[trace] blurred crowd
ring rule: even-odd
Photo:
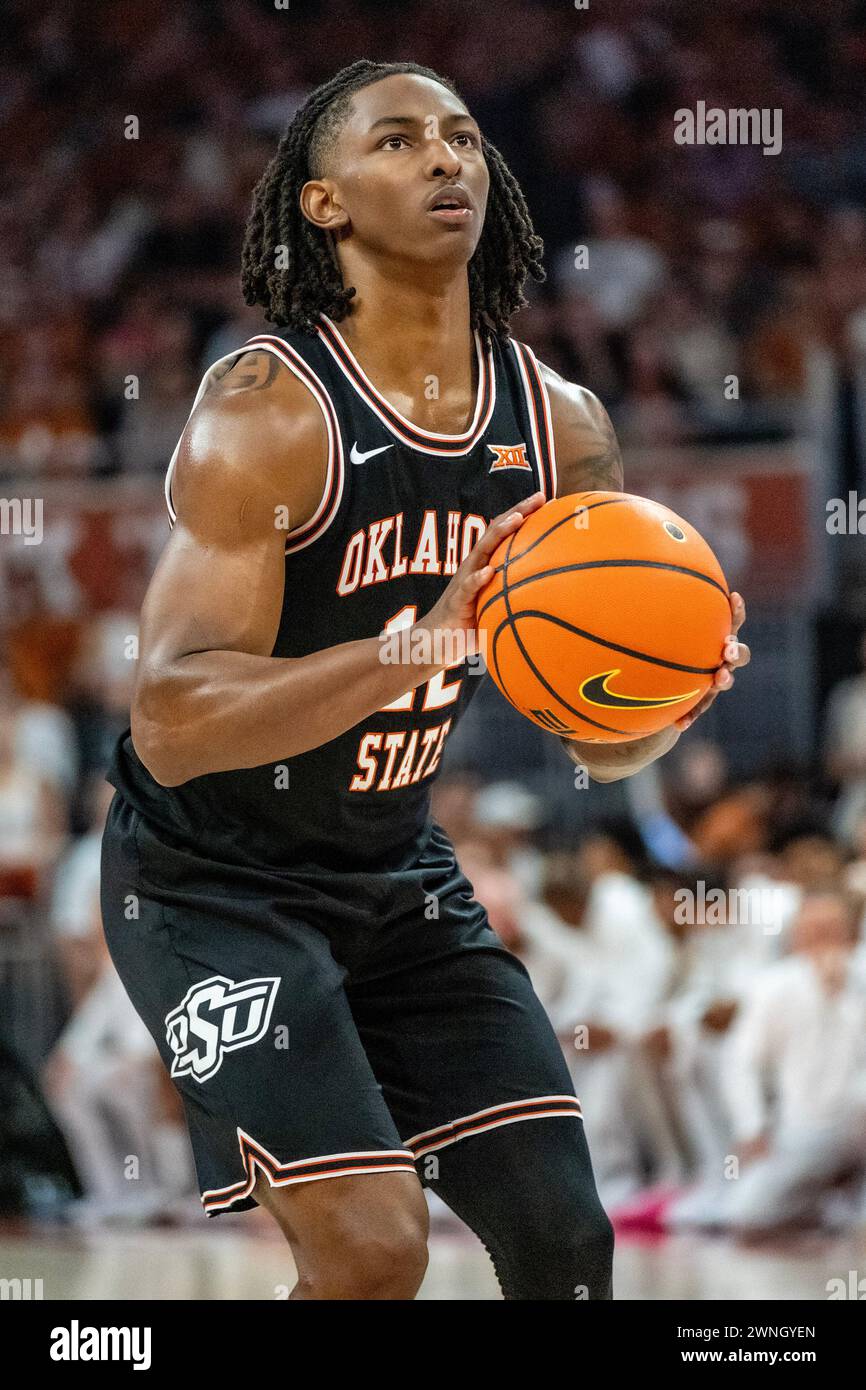
[[[413,58],[453,77],[485,132],[512,164],[546,244],[547,281],[516,328],[554,368],[594,389],[608,405],[626,443],[773,436],[808,426],[822,430],[844,473],[863,469],[856,422],[863,406],[866,351],[866,6],[862,0],[730,0],[721,7],[682,0],[615,0],[583,10],[552,0],[431,0],[415,7],[381,0],[321,0],[283,7],[265,0],[150,0],[145,8],[107,0],[95,15],[86,0],[52,0],[39,7],[13,0],[4,7],[4,48],[0,63],[0,127],[6,152],[0,203],[0,473],[33,476],[163,470],[206,365],[264,325],[238,298],[239,249],[253,188],[285,124],[312,86],[361,54],[380,59]],[[762,107],[783,112],[782,152],[768,156],[756,145],[677,146],[673,114],[701,102],[724,109]]]
[[[311,0],[284,9],[263,0],[151,0],[146,4],[8,0],[0,62],[0,344],[0,480],[163,473],[205,367],[264,326],[240,301],[237,268],[251,192],[285,124],[312,86],[358,56],[417,59],[454,78],[482,127],[515,169],[545,243],[548,278],[514,325],[544,361],[601,395],[626,446],[813,433],[835,489],[866,488],[866,6],[863,0],[731,0],[719,7],[674,0],[616,0],[581,11],[560,0],[428,0],[422,5]],[[745,1233],[805,1224],[840,1230],[866,1219],[866,673],[832,691],[815,769],[781,768],[734,778],[723,750],[694,730],[665,762],[629,783],[623,818],[564,837],[536,790],[445,769],[434,807],[500,937],[524,962],[559,1036],[581,1100],[600,1192],[620,1227],[705,1227]],[[26,566],[8,573],[0,703],[0,1045],[15,1047],[43,1091],[83,1184],[82,1219],[147,1219],[196,1206],[194,1173],[176,1096],[105,955],[98,909],[99,839],[111,791],[101,778],[113,740],[128,722],[136,603],[116,592],[103,611],[59,617],[44,606]],[[675,110],[707,106],[782,108],[783,149],[773,157],[754,146],[678,147],[673,140]],[[16,1016],[28,991],[39,999],[38,1027]]]

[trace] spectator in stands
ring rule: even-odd
[[[645,1070],[637,1043],[667,989],[671,953],[652,916],[649,898],[634,880],[630,899],[621,883],[605,883],[606,874],[591,884],[573,854],[557,853],[544,860],[541,901],[524,909],[521,922],[525,934],[564,958],[566,975],[558,995],[547,1003],[550,1016],[559,1037],[583,1111],[598,1188],[604,1202],[612,1206],[629,1198],[646,1185],[645,1160],[673,1179],[679,1175],[678,1152],[665,1117],[646,1085]],[[613,919],[608,913],[613,904],[626,913]]]
[[[61,848],[66,831],[64,805],[56,790],[20,750],[20,724],[23,706],[6,678],[0,678],[0,896],[30,897],[35,894],[42,870],[50,868]]]
[[[114,790],[101,775],[93,775],[88,788],[87,807],[89,829],[73,843],[58,865],[53,886],[51,918],[53,935],[68,999],[73,1009],[79,1005],[96,982],[104,965],[101,941],[101,924],[93,912],[93,904],[99,895],[102,830]]]
[[[445,771],[437,780],[432,790],[431,808],[433,819],[442,826],[446,833],[455,843],[474,835],[475,821],[474,816],[476,799],[480,786],[479,779],[468,773],[457,773]]]
[[[87,1196],[76,1218],[85,1223],[127,1218],[139,1220],[162,1216],[192,1185],[191,1155],[185,1130],[177,1114],[168,1114],[164,1102],[162,1078],[165,1069],[150,1035],[133,1008],[111,962],[102,936],[97,894],[86,900],[90,910],[89,938],[94,954],[92,978],[49,1058],[43,1074],[44,1092],[65,1134]]]
[[[514,875],[525,892],[533,896],[537,893],[542,856],[533,841],[545,818],[540,798],[516,782],[497,782],[487,786],[476,795],[474,806],[475,831],[489,846],[494,862]]]
[[[846,1224],[866,1214],[866,987],[854,966],[859,912],[839,889],[811,893],[804,899],[793,931],[791,955],[758,974],[731,1032],[724,1061],[723,1082],[737,1167],[726,1166],[705,1187],[689,1195],[672,1215],[680,1223],[720,1225],[749,1235],[792,1224]],[[838,1189],[843,1180],[850,1184],[847,1196]]]
[[[685,876],[672,871],[653,870],[651,882],[655,913],[676,946],[676,962],[654,1024],[642,1040],[651,1087],[658,1093],[660,1107],[667,1115],[682,1156],[681,1175],[717,1168],[727,1137],[727,1120],[721,1088],[722,1042],[736,1016],[754,973],[754,953],[744,946],[752,936],[762,936],[760,912],[755,920],[740,920],[740,908],[761,905],[760,900],[734,898],[713,871],[706,869]]]
[[[839,798],[835,808],[833,821],[834,829],[842,839],[849,840],[859,817],[866,809],[866,631],[860,639],[860,659],[863,669],[860,674],[845,679],[837,684],[831,693],[827,708],[825,724],[825,765],[829,777],[839,785]]]

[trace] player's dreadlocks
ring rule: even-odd
[[[338,134],[348,114],[353,93],[392,74],[409,73],[432,79],[456,94],[453,84],[428,68],[411,62],[387,63],[358,60],[315,89],[294,116],[254,192],[253,205],[244,240],[241,284],[246,303],[263,305],[268,321],[296,330],[315,332],[317,315],[323,312],[336,321],[345,318],[355,288],[344,287],[330,236],[312,225],[302,214],[298,200],[303,183],[320,175],[323,155]],[[525,302],[523,288],[528,275],[543,281],[542,240],[535,234],[523,193],[499,152],[482,137],[482,150],[489,172],[490,184],[484,229],[468,268],[472,327],[507,334],[509,317]]]

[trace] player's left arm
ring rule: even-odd
[[[591,490],[623,491],[623,462],[615,431],[605,408],[590,390],[566,381],[549,368],[541,366],[551,405],[556,460],[558,497]],[[669,751],[693,721],[707,710],[720,693],[734,685],[734,670],[750,661],[750,649],[736,637],[745,619],[745,606],[741,596],[733,592],[731,633],[726,643],[723,664],[716,673],[712,688],[695,708],[668,728],[645,738],[602,744],[562,738],[562,743],[573,762],[585,767],[594,781],[611,782],[632,775]]]

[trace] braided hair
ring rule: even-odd
[[[344,286],[330,236],[309,222],[300,209],[299,196],[304,183],[318,175],[324,155],[339,133],[349,113],[353,93],[392,74],[410,73],[432,79],[456,95],[453,84],[428,68],[411,62],[386,63],[358,60],[315,89],[292,119],[256,188],[243,244],[241,286],[246,304],[261,304],[269,322],[296,330],[315,333],[319,313],[338,321],[346,317],[355,288]],[[482,137],[481,148],[488,168],[490,184],[484,229],[468,267],[472,328],[507,335],[510,316],[526,301],[522,292],[528,275],[541,282],[545,277],[541,264],[542,240],[535,234],[522,191],[498,150]]]

